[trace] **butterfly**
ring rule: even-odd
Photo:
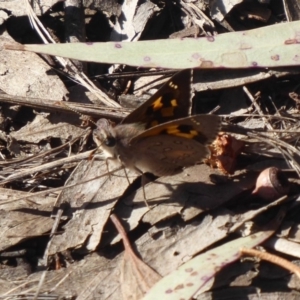
[[[112,122],[106,119],[99,119],[96,128],[93,132],[93,137],[95,142],[102,150],[106,158],[119,160],[126,167],[134,170],[141,174],[149,172],[156,176],[162,176],[173,175],[182,171],[183,168],[194,165],[199,162],[209,154],[208,146],[216,137],[220,129],[220,118],[215,115],[210,115],[202,114],[189,116],[191,92],[191,70],[183,70],[175,75],[168,81],[152,96],[148,100],[125,117],[120,124],[116,125]]]

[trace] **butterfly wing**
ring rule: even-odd
[[[220,128],[220,117],[212,115],[196,115],[162,124],[147,130],[132,139],[130,143],[133,153],[135,153],[135,165],[141,172],[150,172],[158,176],[172,175],[180,171],[183,167],[187,167],[195,164],[203,159],[209,152],[207,145],[214,140]]]
[[[193,140],[203,145],[209,144],[214,140],[218,133],[220,129],[220,118],[215,115],[195,115],[175,120],[161,124],[144,131],[138,135],[131,139],[131,143],[133,144],[140,141],[145,138],[161,136],[165,137],[169,135],[186,140]]]
[[[164,136],[160,135],[161,136],[151,136],[141,140],[132,146],[132,151],[136,154],[134,155],[135,161],[135,167],[142,172],[149,172],[157,176],[164,176],[176,174],[182,170],[182,168],[194,165],[208,155],[208,148],[205,146],[192,139],[187,139],[169,135]]]
[[[145,124],[145,128],[149,128],[169,121],[187,116],[189,112],[191,93],[191,70],[184,70],[177,73],[167,82],[153,95],[147,101],[137,108],[126,117],[123,119],[122,124],[137,123],[141,123]]]

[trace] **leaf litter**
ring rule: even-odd
[[[190,299],[197,292],[209,295],[208,291],[239,291],[244,296],[253,293],[251,287],[264,289],[263,263],[255,262],[258,271],[248,274],[253,265],[238,261],[241,247],[251,248],[261,244],[268,250],[291,261],[297,256],[298,242],[299,152],[297,143],[299,131],[297,93],[298,69],[287,69],[203,70],[194,72],[195,109],[199,113],[208,113],[213,110],[224,117],[223,131],[227,132],[215,147],[232,146],[230,151],[217,152],[219,170],[203,164],[188,168],[178,175],[159,178],[144,186],[150,210],[146,205],[137,175],[102,160],[92,151],[95,147],[90,137],[91,130],[80,128],[81,119],[67,107],[90,116],[94,122],[101,117],[109,117],[116,121],[121,120],[128,112],[113,101],[122,91],[135,89],[135,69],[120,65],[93,65],[93,72],[107,75],[95,84],[87,81],[84,75],[72,67],[70,72],[65,64],[58,75],[64,74],[68,77],[60,77],[37,55],[26,52],[16,52],[2,49],[0,89],[5,93],[1,99],[1,188],[1,268],[0,295],[9,299],[21,295],[38,299],[42,297],[88,299],[141,299],[147,291],[146,299],[165,299],[166,292],[175,299]],[[98,37],[100,41],[116,41],[116,33],[112,39],[114,27],[120,40],[142,40],[157,39],[149,44],[159,50],[164,50],[162,43],[172,44],[167,38],[177,30],[179,35],[186,34],[191,26],[198,28],[193,34],[210,37],[225,31],[245,31],[256,28],[264,35],[271,29],[261,24],[274,25],[271,16],[279,17],[276,5],[255,4],[251,11],[243,3],[219,1],[208,8],[199,3],[185,3],[160,6],[149,1],[142,5],[132,2],[130,6],[113,4],[106,6],[95,1],[86,5],[87,23],[87,41],[96,41],[99,34],[91,25],[95,22],[107,22],[106,36]],[[289,194],[269,202],[257,193],[253,193],[259,173],[269,167],[279,168],[290,184]],[[85,96],[88,103],[72,103],[67,94],[76,83],[70,82],[70,78],[82,84],[98,98],[105,94],[106,104],[114,107],[99,106],[99,102]],[[261,292],[261,297],[275,296],[288,286],[291,292],[285,294],[285,299],[292,298],[299,288],[299,282],[286,272],[285,279],[275,283],[270,293]],[[119,236],[109,219],[112,212],[120,219],[138,259],[127,249],[124,253]],[[14,40],[30,43],[25,37],[22,41],[11,29],[1,36],[1,44],[12,44]],[[185,69],[189,66],[172,52],[167,58],[176,67],[179,61]],[[57,12],[50,10],[39,14],[49,29],[45,16],[58,17]],[[233,138],[243,143],[243,149],[233,153]],[[119,25],[125,15],[130,16],[131,24],[121,29]],[[192,283],[187,275],[194,272],[180,272],[189,269],[197,270],[196,281]],[[282,12],[278,26],[293,28],[293,23],[285,24]],[[151,291],[152,280],[148,270],[154,270],[157,282]],[[277,225],[268,231],[264,226],[272,220],[277,220]],[[23,28],[32,40],[33,30],[28,26]],[[20,8],[10,8],[13,16],[20,15]],[[144,283],[142,278],[150,281],[148,289],[140,288]],[[134,108],[135,98],[128,92],[128,98]],[[224,30],[217,29],[211,19],[217,21]],[[16,18],[9,20],[14,27],[20,21]],[[174,27],[167,26],[170,13]],[[126,78],[114,79],[117,74],[125,74]],[[230,158],[233,162],[228,169],[225,163]],[[111,15],[118,20],[114,26],[111,22]],[[59,105],[62,99],[68,100],[67,105]],[[59,31],[52,31],[53,37],[59,37]],[[239,33],[235,32],[233,40],[239,39]],[[263,66],[269,63],[261,56]],[[259,46],[252,54],[259,55]],[[225,48],[229,41],[220,44]],[[222,276],[223,271],[232,276]],[[279,214],[286,209],[286,215]],[[213,254],[214,259],[206,260]]]

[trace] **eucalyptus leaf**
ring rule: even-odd
[[[208,251],[192,259],[178,268],[177,270],[166,276],[156,283],[142,300],[154,300],[158,299],[173,300],[191,299],[196,293],[203,292],[209,289],[207,285],[211,283],[216,273],[229,264],[235,261],[241,257],[240,248],[252,248],[260,244],[268,238],[273,232],[271,231],[261,231],[261,232],[245,237],[239,238],[223,245]]]
[[[234,32],[201,38],[197,38],[158,40],[131,42],[82,43],[51,44],[43,45],[6,45],[6,49],[23,50],[80,60],[101,63],[112,63],[124,64],[141,67],[172,68],[178,69],[193,68],[243,68],[266,67],[297,66],[300,62],[300,37],[299,32],[300,20],[295,22],[283,23],[247,31]]]

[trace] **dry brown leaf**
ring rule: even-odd
[[[1,49],[0,62],[0,85],[0,89],[9,95],[28,96],[42,98],[44,97],[49,99],[60,100],[68,93],[67,89],[57,75],[53,75],[49,76],[47,73],[51,71],[51,67],[38,56],[37,54],[21,52],[18,53]],[[13,40],[6,35],[6,37],[1,36],[0,41],[0,49],[4,43],[11,42]]]
[[[211,156],[205,162],[213,167],[217,167],[219,170],[225,174],[233,174],[235,170],[236,163],[237,157],[242,151],[244,147],[245,143],[228,134],[221,132],[210,146],[211,152]]]
[[[132,248],[128,239],[125,231],[121,224],[115,215],[111,215],[111,219],[113,222],[122,238],[125,249],[124,257],[123,258],[121,268],[121,276],[120,280],[123,299],[126,300],[140,300],[155,283],[161,279],[161,276],[152,269],[139,258],[137,257]]]
[[[34,209],[39,209],[42,205],[45,206],[53,207],[56,198],[45,195],[41,196],[37,196],[33,193],[29,193],[10,189],[0,188],[0,209],[3,210],[9,211],[23,208]],[[13,199],[17,199],[22,197],[28,197],[28,200],[12,201]]]
[[[70,216],[71,220],[65,225],[64,232],[61,234],[53,236],[49,246],[48,255],[52,255],[59,252],[72,248],[76,248],[84,245],[89,252],[95,250],[101,239],[103,228],[108,218],[113,207],[128,186],[128,182],[123,169],[119,171],[115,172],[108,176],[107,172],[111,171],[115,168],[112,162],[108,161],[109,170],[104,161],[99,161],[93,160],[91,161],[82,161],[77,167],[66,183],[66,186],[73,184],[78,184],[74,187],[65,189],[60,195],[56,206],[59,207],[60,203],[64,204],[68,203],[69,207],[64,213]],[[130,181],[137,176],[128,170],[128,174]],[[84,185],[79,183],[85,181]],[[90,182],[85,182],[90,179]]]
[[[121,267],[121,277],[120,279],[122,294],[124,300],[140,300],[145,294],[161,277],[161,276],[154,272],[151,268],[136,257],[134,257],[127,251],[125,251]]]
[[[161,221],[169,218],[175,215],[181,215],[184,220],[189,220],[203,212],[217,207],[246,190],[253,188],[256,178],[256,174],[250,173],[238,172],[227,180],[225,184],[220,184],[216,185],[210,180],[210,176],[215,174],[216,171],[207,166],[202,164],[191,167],[174,176],[170,176],[162,177],[146,185],[145,190],[147,198],[147,202],[151,208],[150,210],[145,206],[142,189],[124,199],[124,203],[119,203],[115,209],[115,213],[120,218],[127,220],[128,229],[133,230],[142,221],[153,225]]]
[[[0,241],[0,251],[5,249],[18,243],[23,240],[34,237],[39,236],[45,233],[50,231],[53,225],[54,221],[50,216],[52,208],[48,206],[40,206],[38,210],[25,209],[18,211],[11,211],[7,212],[0,209],[0,226],[1,230]]]
[[[70,139],[83,134],[85,129],[67,123],[61,122],[55,124],[50,122],[49,119],[42,115],[37,115],[34,120],[30,123],[23,127],[19,130],[10,134],[12,137],[18,141],[25,141],[31,143],[37,143],[42,140],[46,140],[51,137],[52,138],[60,138],[64,142]]]

